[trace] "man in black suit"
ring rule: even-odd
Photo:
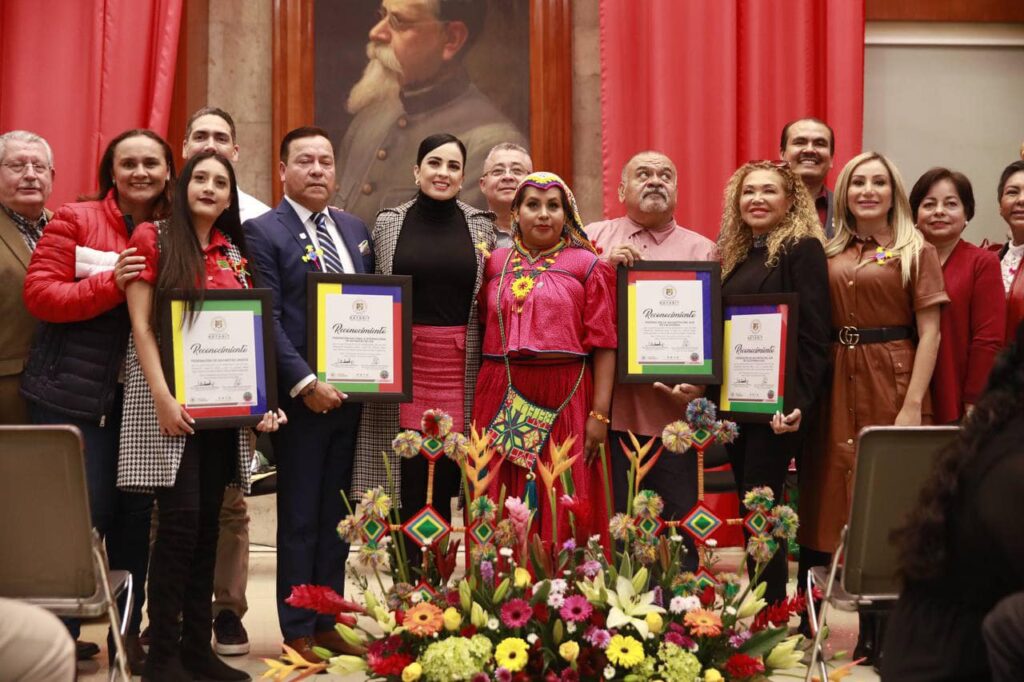
[[[321,660],[311,651],[314,644],[336,651],[347,649],[334,628],[334,619],[285,604],[294,586],[304,584],[328,585],[342,594],[348,546],[337,537],[336,526],[345,513],[340,491],[349,489],[361,405],[344,403],[346,396],[316,377],[307,360],[307,297],[307,272],[373,273],[372,246],[364,223],[352,215],[327,207],[335,188],[335,159],[332,145],[324,130],[305,126],[288,132],[281,143],[279,168],[285,196],[277,208],[245,223],[246,238],[265,285],[273,291],[276,353],[281,403],[289,417],[289,424],[271,437],[277,458],[278,538],[277,596],[279,620],[285,642],[313,663]]]
[[[780,145],[780,157],[787,162],[796,174],[800,176],[814,201],[818,216],[827,237],[831,238],[834,234],[833,221],[833,193],[824,184],[827,176],[832,167],[835,143],[834,132],[828,124],[816,118],[803,118],[789,122],[782,130]]]

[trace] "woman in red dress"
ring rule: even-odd
[[[557,412],[548,440],[538,452],[538,461],[550,463],[550,442],[560,446],[570,435],[576,437],[568,456],[580,455],[571,468],[576,496],[588,510],[577,512],[577,540],[596,533],[606,536],[608,516],[598,460],[599,445],[605,442],[614,376],[616,337],[614,270],[599,259],[586,236],[570,189],[556,174],[535,172],[521,182],[513,202],[514,247],[494,250],[487,264],[479,304],[484,325],[483,357],[472,414],[478,429],[488,427],[499,414],[508,415],[507,405],[514,391],[531,404]],[[532,497],[531,490],[540,489],[538,515],[542,537],[551,541],[553,526],[541,481],[532,480],[537,466],[522,450],[504,444],[505,460],[490,492],[496,500],[503,485],[508,496]],[[568,513],[560,505],[557,538],[571,538]],[[563,494],[561,482],[555,483],[557,495]],[[532,435],[524,434],[528,446]]]
[[[942,424],[958,422],[973,406],[984,387],[997,353],[1002,346],[1005,333],[1006,303],[1004,297],[992,295],[1002,287],[999,262],[995,254],[971,244],[960,237],[968,222],[974,215],[975,202],[971,182],[961,173],[938,167],[929,170],[918,179],[908,197],[917,229],[935,247],[942,265],[946,291],[951,303],[942,307],[940,321],[941,338],[931,388],[935,423]]]

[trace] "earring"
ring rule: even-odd
[[[418,178],[414,181],[415,186],[417,186],[417,188],[420,184],[420,182]]]

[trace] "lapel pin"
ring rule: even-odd
[[[307,237],[306,233],[300,233],[299,238],[302,239],[307,239]]]

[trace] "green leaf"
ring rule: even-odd
[[[780,628],[766,629],[756,633],[741,646],[737,651],[753,657],[766,655],[779,644],[788,636],[788,629],[784,627]]]
[[[540,587],[535,591],[530,601],[531,606],[534,606],[541,602],[545,602],[550,592],[551,586],[550,581],[545,580],[540,583]]]
[[[561,619],[557,619],[553,627],[553,633],[552,635],[555,646],[558,646],[561,642],[564,636],[564,627]]]

